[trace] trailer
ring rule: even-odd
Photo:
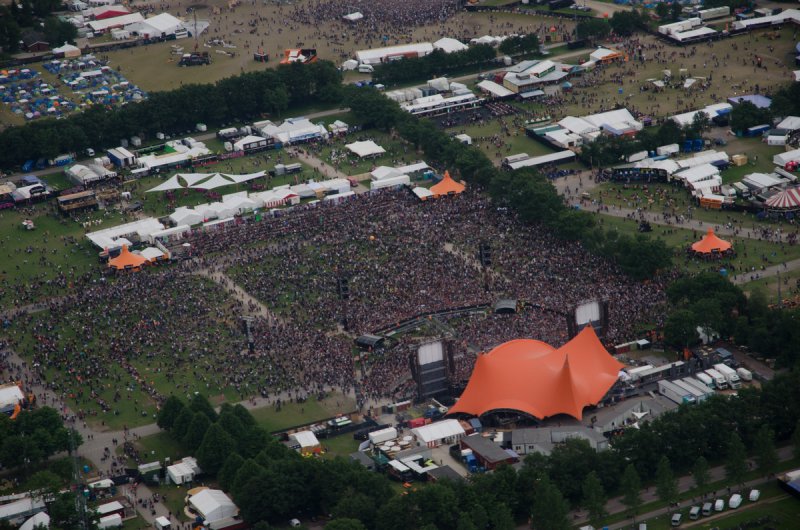
[[[729,386],[733,389],[737,389],[741,387],[741,382],[736,370],[724,364],[714,364],[714,369],[724,376],[727,381]]]
[[[377,445],[387,441],[396,439],[398,435],[397,430],[393,427],[389,427],[376,431],[372,432],[368,434],[369,441],[374,445]]]
[[[703,21],[714,20],[712,19],[722,18],[730,16],[730,6],[723,6],[721,7],[711,8],[698,11],[697,14]]]
[[[703,372],[699,372],[693,375],[703,384],[712,389],[716,388],[715,387],[715,381],[707,374]]]
[[[696,399],[692,393],[682,388],[670,381],[664,380],[660,380],[658,383],[658,390],[660,394],[678,404],[678,405],[695,403]]]
[[[701,402],[707,399],[708,395],[704,392],[682,379],[672,381],[675,385],[690,393],[694,398],[697,403]]]
[[[726,378],[718,371],[712,368],[705,371],[705,372],[714,382],[714,388],[719,390],[723,390],[728,388],[728,383]]]
[[[745,382],[749,382],[753,380],[753,375],[751,371],[745,368],[741,367],[736,370],[741,380]]]

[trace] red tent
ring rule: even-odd
[[[540,419],[559,414],[567,414],[581,420],[583,408],[600,402],[617,380],[619,371],[624,366],[609,354],[600,342],[591,326],[586,326],[580,333],[560,348],[556,349],[544,342],[528,339],[519,339],[505,343],[478,357],[467,387],[449,413],[466,413],[478,416],[490,411],[501,410],[514,410],[523,412]]]

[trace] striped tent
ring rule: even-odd
[[[766,208],[773,210],[779,210],[788,211],[800,209],[800,187],[794,187],[782,191],[769,198],[766,202]]]

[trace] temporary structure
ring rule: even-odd
[[[313,432],[308,430],[306,431],[301,431],[294,433],[289,436],[290,440],[294,442],[300,446],[300,453],[305,454],[318,453],[322,449],[319,441]]]
[[[730,242],[721,239],[716,236],[712,228],[709,228],[705,236],[699,241],[692,244],[691,249],[696,253],[705,255],[715,253],[721,253],[730,250],[732,246]]]
[[[119,270],[133,270],[138,271],[147,262],[146,258],[130,252],[127,245],[123,245],[121,252],[116,258],[109,260],[109,267]]]
[[[235,175],[231,174],[222,174],[231,180],[236,183],[240,183],[256,179],[265,176],[266,172],[264,171],[255,172],[255,173]]]
[[[452,194],[459,194],[463,192],[466,187],[464,184],[457,182],[451,178],[449,171],[445,171],[443,179],[438,183],[434,185],[430,188],[431,193],[436,196],[442,196]]]
[[[345,147],[352,152],[361,158],[377,156],[386,152],[385,149],[378,145],[373,141],[360,141],[345,145]]]
[[[185,207],[178,207],[169,217],[170,221],[177,225],[194,225],[202,223],[204,219],[203,215],[196,210]]]
[[[196,475],[200,474],[200,470],[195,459],[191,457],[187,457],[177,463],[167,467],[167,474],[171,482],[175,484],[182,484],[193,481]]]
[[[235,183],[220,174],[215,174],[211,178],[201,183],[196,184],[190,187],[194,189],[200,189],[209,190],[230,185]]]
[[[203,490],[189,497],[189,503],[200,515],[206,523],[211,523],[235,516],[238,514],[239,509],[223,491],[214,489],[203,489]]]
[[[770,210],[789,211],[795,211],[800,209],[800,187],[793,187],[782,191],[774,195],[768,199],[765,204],[766,208]]]
[[[479,355],[466,389],[454,406],[450,408],[449,414],[458,413],[478,415],[497,410],[516,410],[540,419],[560,414],[566,414],[580,420],[584,407],[598,404],[617,380],[619,372],[623,365],[609,354],[600,342],[591,325],[587,325],[570,341],[558,349],[538,340],[519,339],[504,343],[486,354]]]
[[[166,191],[178,189],[182,189],[185,187],[178,181],[178,175],[176,175],[159,185],[146,191],[148,193],[153,192]]]

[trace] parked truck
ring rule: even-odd
[[[712,368],[705,371],[705,375],[706,374],[713,380],[714,384],[714,388],[719,390],[723,390],[728,388],[728,383],[726,378],[717,370]]]
[[[715,383],[713,379],[707,374],[703,372],[699,372],[694,375],[698,380],[710,388],[715,388]]]
[[[682,388],[670,381],[664,380],[660,380],[658,383],[658,389],[659,393],[678,404],[693,403],[696,401],[694,395],[690,392]]]
[[[739,367],[736,371],[742,381],[747,382],[749,382],[753,380],[753,375],[751,371],[745,368],[741,367]]]
[[[683,380],[674,380],[672,381],[675,385],[683,390],[693,397],[695,402],[700,402],[706,399],[706,394]]]
[[[732,368],[724,364],[715,364],[714,369],[723,375],[728,383],[729,387],[733,389],[741,388],[741,381],[736,371]]]

